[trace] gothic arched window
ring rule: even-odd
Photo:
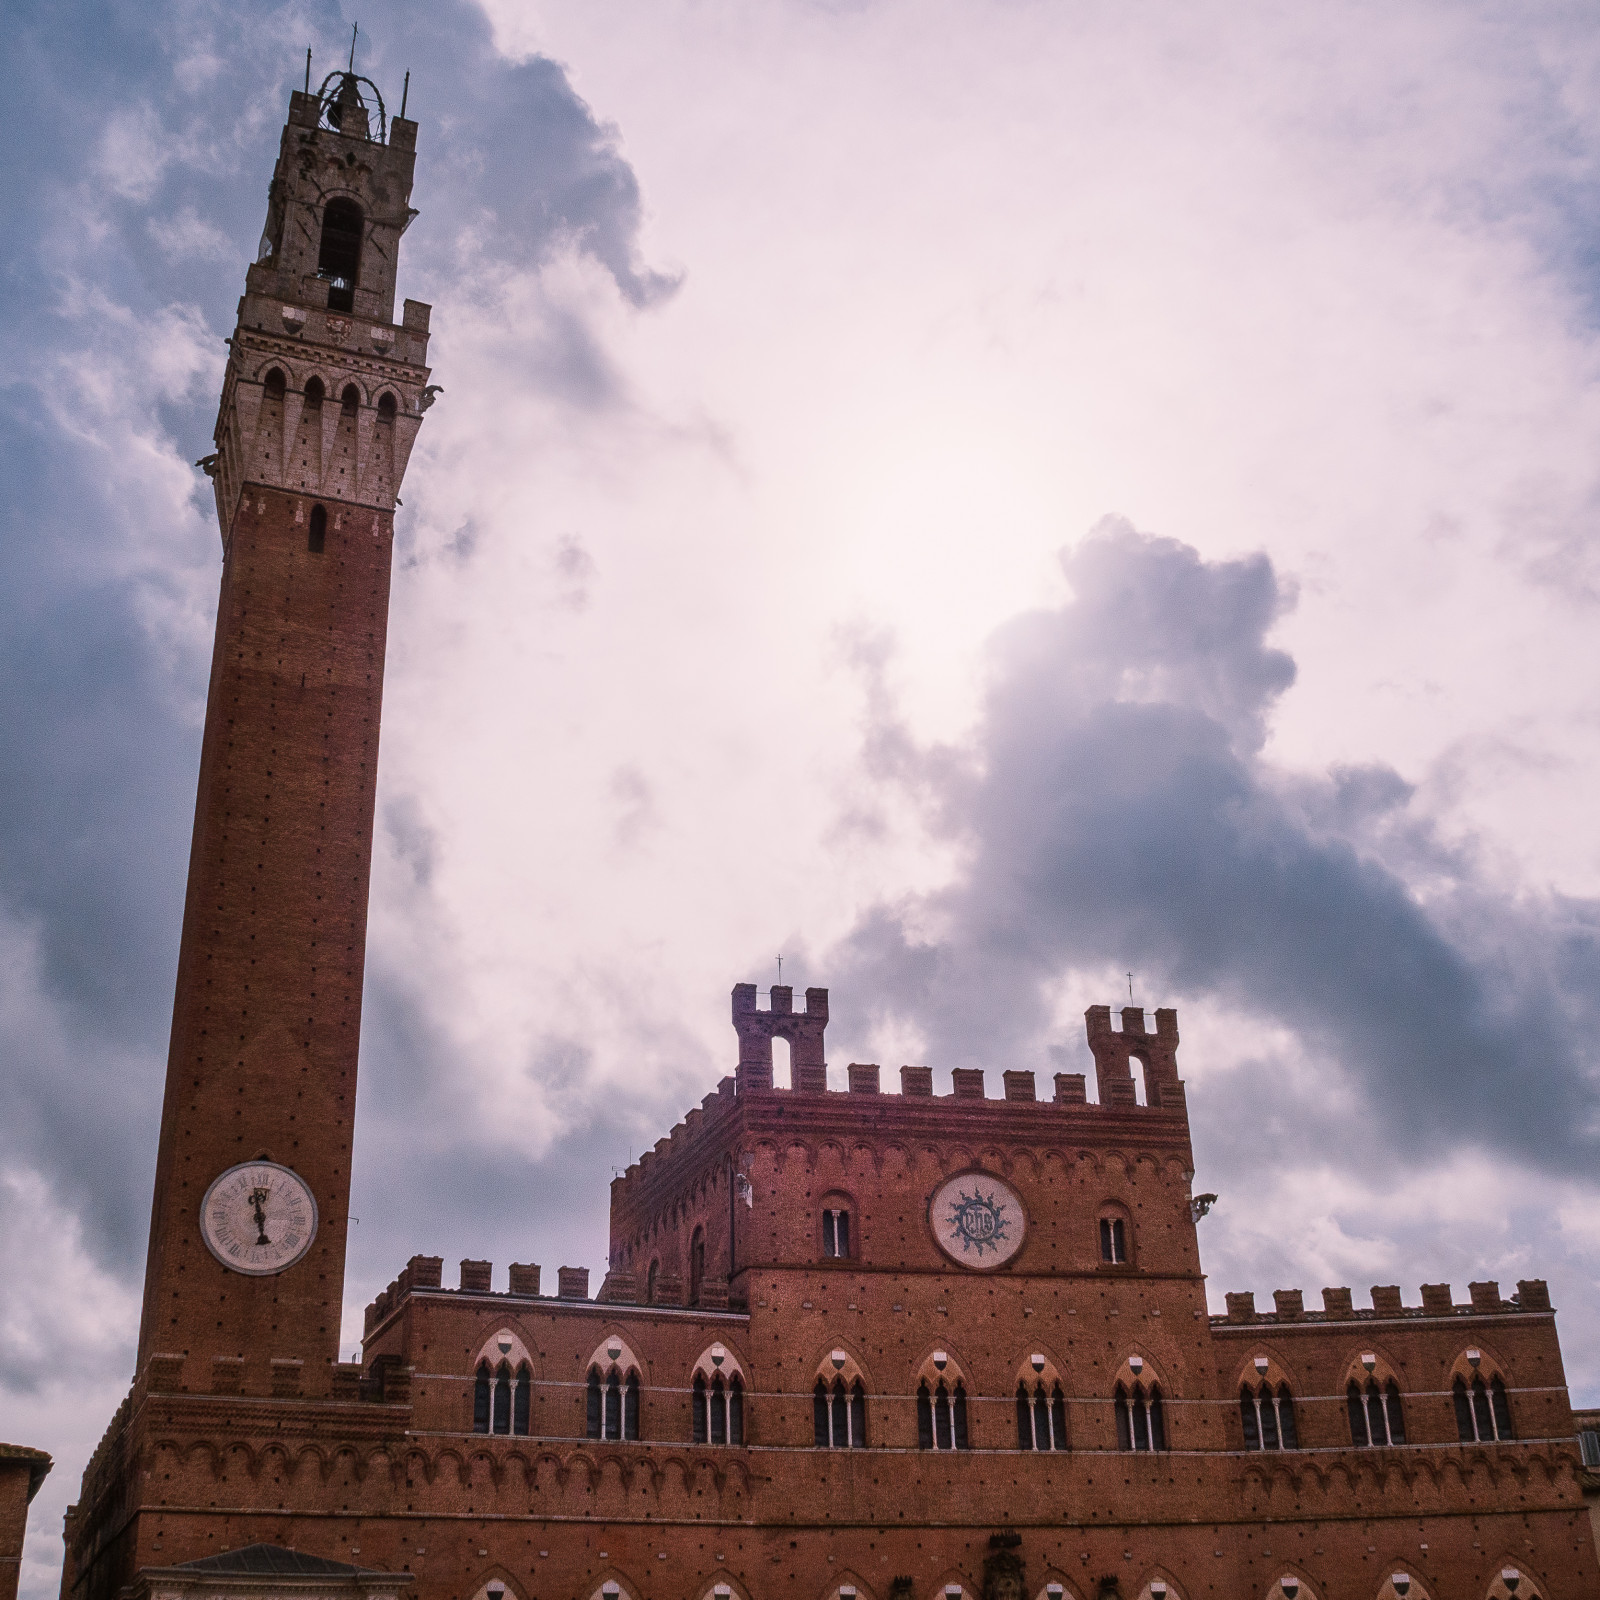
[[[492,1431],[498,1434],[508,1434],[511,1430],[512,1394],[512,1382],[510,1364],[502,1359],[496,1371],[494,1390],[493,1422]]]
[[[1160,1451],[1166,1448],[1163,1407],[1159,1385],[1154,1383],[1147,1388],[1137,1380],[1130,1389],[1119,1382],[1114,1393],[1119,1448],[1126,1451]]]
[[[1103,1265],[1126,1265],[1129,1261],[1129,1225],[1124,1216],[1109,1210],[1100,1217],[1098,1222],[1100,1258]]]
[[[859,1378],[848,1386],[840,1375],[829,1386],[824,1378],[818,1377],[814,1391],[814,1442],[819,1448],[859,1448],[865,1446],[866,1421],[865,1390]]]
[[[1240,1409],[1246,1450],[1299,1449],[1291,1392],[1286,1382],[1280,1382],[1276,1389],[1264,1380],[1256,1389],[1247,1384],[1241,1386]]]
[[[392,392],[386,391],[380,396],[377,411],[377,419],[380,424],[386,423],[391,424],[395,421],[397,410],[397,404],[396,399]]]
[[[280,368],[274,367],[266,375],[264,382],[264,400],[282,402],[286,392],[286,380],[284,372]]]
[[[1353,1444],[1360,1447],[1373,1446],[1404,1445],[1406,1438],[1400,1393],[1396,1382],[1390,1377],[1382,1387],[1374,1376],[1369,1376],[1364,1387],[1353,1377],[1347,1385],[1347,1403]]]
[[[1453,1398],[1460,1442],[1494,1442],[1513,1438],[1507,1392],[1501,1376],[1494,1374],[1487,1386],[1481,1375],[1475,1373],[1470,1386],[1458,1375],[1453,1384]]]
[[[347,384],[341,394],[341,416],[347,418],[355,418],[358,414],[361,401],[360,391],[355,384]]]
[[[1044,1381],[1038,1379],[1030,1392],[1027,1380],[1022,1378],[1017,1385],[1016,1404],[1018,1435],[1018,1448],[1025,1450],[1062,1450],[1067,1448],[1066,1434],[1065,1397],[1059,1382],[1047,1387]]]
[[[823,1257],[830,1259],[851,1257],[851,1221],[849,1208],[841,1205],[824,1208],[822,1216]]]
[[[304,391],[304,410],[312,412],[320,411],[325,395],[325,387],[320,378],[313,376],[306,383]]]
[[[526,1363],[521,1363],[513,1376],[512,1433],[524,1436],[528,1435],[530,1426],[531,1370]]]
[[[319,249],[317,276],[329,283],[328,309],[350,312],[353,308],[353,292],[358,282],[364,229],[364,216],[359,203],[347,197],[334,197],[324,210]]]
[[[967,1417],[967,1398],[964,1383],[958,1378],[952,1391],[941,1377],[933,1390],[926,1379],[920,1382],[917,1397],[920,1448],[944,1451],[968,1448]]]

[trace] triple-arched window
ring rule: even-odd
[[[969,1449],[967,1392],[963,1381],[957,1376],[951,1386],[942,1376],[932,1390],[926,1377],[920,1381],[917,1394],[918,1438],[919,1448],[937,1450]]]
[[[1400,1390],[1392,1376],[1381,1383],[1375,1375],[1369,1374],[1364,1384],[1352,1376],[1347,1386],[1347,1406],[1353,1444],[1359,1447],[1404,1445],[1406,1437]]]
[[[818,1448],[860,1448],[866,1445],[866,1415],[865,1390],[860,1378],[855,1376],[848,1384],[842,1374],[834,1377],[831,1384],[823,1377],[818,1377],[814,1391],[814,1443]]]
[[[1507,1393],[1503,1380],[1495,1373],[1486,1384],[1481,1374],[1474,1372],[1470,1386],[1460,1374],[1454,1379],[1453,1400],[1460,1441],[1464,1443],[1510,1440],[1514,1437]]]
[[[1130,1386],[1118,1382],[1114,1396],[1119,1450],[1127,1451],[1160,1451],[1166,1449],[1164,1415],[1160,1385],[1154,1382],[1147,1386],[1137,1380]]]
[[[587,1379],[586,1432],[589,1439],[634,1440],[639,1438],[639,1382],[637,1370],[631,1369],[624,1375],[615,1363],[603,1374],[598,1364],[590,1365]]]
[[[474,1432],[486,1433],[528,1435],[529,1426],[532,1373],[527,1361],[520,1362],[515,1368],[504,1358],[494,1367],[486,1357],[480,1361],[476,1373],[474,1395]]]
[[[1031,1385],[1027,1378],[1019,1379],[1016,1397],[1018,1448],[1024,1450],[1063,1450],[1067,1448],[1065,1395],[1059,1381],[1046,1382],[1043,1378],[1036,1378]]]
[[[693,1414],[693,1440],[697,1443],[744,1445],[744,1387],[741,1375],[736,1370],[725,1379],[721,1372],[714,1372],[708,1381],[705,1371],[697,1371],[694,1378],[692,1398]]]
[[[1240,1410],[1246,1450],[1294,1450],[1299,1448],[1291,1389],[1285,1381],[1275,1387],[1267,1380],[1257,1386],[1241,1385]]]

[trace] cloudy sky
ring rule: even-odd
[[[50,1448],[59,1465],[34,1507],[25,1592],[55,1593],[61,1512],[130,1375],[220,547],[201,456],[287,101],[311,44],[320,76],[362,22],[359,64],[395,100],[408,67],[420,160],[400,292],[433,302],[437,383],[398,522],[346,1327],[412,1252],[603,1266],[606,1182],[732,1068],[727,992],[736,980],[830,985],[832,1072],[855,1060],[1082,1071],[1082,1008],[1125,998],[1179,1007],[1202,1187],[1223,1196],[1201,1229],[1212,1293],[1398,1282],[1549,1279],[1575,1397],[1600,1400],[1600,850],[1592,817],[1599,766],[1600,26],[1591,5],[929,0],[434,0],[372,8],[147,0],[142,4],[12,4],[0,365],[0,1437]]]

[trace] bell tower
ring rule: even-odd
[[[417,124],[389,114],[371,81],[340,71],[314,92],[293,92],[269,192],[266,226],[239,305],[215,432],[216,454],[201,463],[213,479],[224,556],[160,1138],[137,1371],[161,1361],[165,1388],[224,1393],[328,1394],[340,1327],[395,495],[428,404],[428,305],[408,300],[394,321],[397,251],[409,222]]]

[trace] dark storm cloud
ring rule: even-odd
[[[1109,523],[1064,559],[1074,597],[1059,609],[1019,617],[994,640],[994,679],[971,749],[917,751],[880,695],[869,743],[883,771],[920,791],[936,824],[964,846],[963,868],[951,888],[923,900],[871,909],[835,956],[840,995],[873,995],[877,1019],[904,1016],[929,1030],[931,1060],[1008,1067],[1045,1054],[1053,995],[1066,971],[1134,967],[1146,992],[1207,996],[1290,1029],[1315,1056],[1329,1060],[1368,1110],[1366,1149],[1399,1144],[1436,1153],[1462,1145],[1499,1149],[1546,1168],[1592,1175],[1598,1142],[1595,1063],[1588,1045],[1600,1006],[1600,906],[1578,901],[1515,902],[1474,878],[1471,859],[1437,844],[1398,774],[1375,767],[1290,783],[1259,758],[1268,715],[1294,675],[1291,661],[1264,641],[1286,598],[1267,558],[1207,563],[1192,549]],[[1324,1107],[1296,1107],[1308,1138],[1323,1124]],[[1291,1096],[1263,1074],[1264,1108]],[[1407,879],[1427,875],[1426,903]]]
[[[0,926],[5,1072],[0,1117],[0,1162],[34,1167],[83,1222],[90,1254],[126,1278],[142,1263],[208,660],[218,547],[207,485],[181,465],[208,451],[225,335],[260,229],[279,128],[311,43],[318,75],[345,59],[348,26],[333,5],[248,7],[161,3],[16,5],[7,10],[9,154],[0,205],[0,316],[6,356],[0,406]],[[482,295],[568,249],[591,256],[635,307],[657,301],[673,284],[639,259],[640,189],[611,129],[600,124],[555,62],[497,59],[483,14],[467,3],[393,5],[358,48],[357,67],[377,80],[396,111],[404,69],[413,70],[409,113],[421,123],[417,222],[408,235],[401,291],[426,298],[435,284]],[[593,408],[613,393],[594,337],[567,318],[538,336],[553,352],[536,377],[558,396]],[[427,875],[426,841],[412,828],[414,871]],[[402,807],[387,818],[400,834],[411,822]]]

